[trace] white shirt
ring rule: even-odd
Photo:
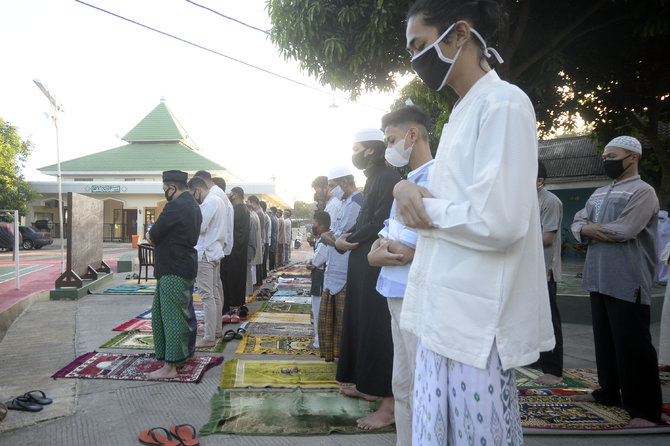
[[[285,243],[286,244],[290,245],[292,237],[292,234],[291,221],[288,217],[284,219],[285,227],[285,232],[286,236]]]
[[[225,209],[222,200],[214,194],[208,193],[200,206],[202,216],[202,220],[200,232],[196,248],[198,257],[198,261],[213,261],[220,260],[224,255],[223,245],[225,237]]]
[[[233,245],[234,215],[234,211],[233,207],[224,191],[221,188],[214,184],[210,189],[210,193],[213,193],[223,201],[225,212],[225,217],[224,221],[225,229],[224,241],[223,246],[224,256],[230,255]]]
[[[268,213],[264,213],[264,218],[265,232],[266,238],[265,236],[264,244],[269,245],[271,240],[271,222],[270,217],[266,214]]]
[[[324,210],[326,212],[330,215],[331,223],[334,222],[340,209],[342,205],[342,200],[338,199],[337,197],[333,196],[327,203]]]
[[[436,227],[420,231],[402,309],[401,327],[419,337],[424,347],[450,359],[485,370],[494,339],[504,368],[508,369],[534,362],[542,351],[552,350],[554,344],[544,263],[536,188],[537,160],[537,135],[535,114],[529,99],[520,89],[501,80],[493,70],[479,80],[454,108],[441,136],[429,189],[436,198],[423,198],[424,207]]]

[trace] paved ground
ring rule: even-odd
[[[56,401],[38,414],[11,411],[6,420],[0,423],[0,445],[89,445],[110,446],[139,444],[136,437],[140,431],[151,427],[187,423],[200,427],[209,419],[209,398],[216,392],[221,372],[220,366],[208,371],[200,384],[177,384],[145,382],[51,379],[50,375],[79,355],[94,350],[113,336],[112,328],[150,307],[152,296],[122,296],[90,295],[76,302],[50,301],[35,301],[13,324],[0,344],[0,401],[35,388],[43,388]],[[291,446],[316,445],[395,445],[395,434],[362,434],[358,435],[332,435],[324,437],[264,437],[217,435],[201,438],[202,445],[282,445]],[[651,435],[647,436],[587,437],[547,436],[525,437],[527,445],[667,445],[670,441],[669,436]],[[564,328],[565,338],[565,368],[594,367],[592,336],[590,326],[566,324]],[[223,354],[227,360],[231,359],[239,341],[232,341]],[[656,323],[651,329],[656,344],[659,327]],[[670,401],[670,389],[664,388],[664,401]],[[115,278],[118,283],[125,282],[125,273]],[[257,302],[250,305],[252,312],[261,304]]]

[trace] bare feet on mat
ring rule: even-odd
[[[154,379],[163,379],[176,378],[178,375],[176,367],[177,366],[173,366],[165,364],[162,368],[152,372],[146,374],[147,379],[153,380]]]
[[[596,402],[596,400],[595,399],[591,393],[586,393],[588,394],[584,394],[574,395],[569,398],[573,400],[573,401],[586,402]]]
[[[637,418],[632,418],[629,422],[626,427],[647,427],[656,426],[657,424],[651,421],[641,418],[639,418],[635,417]]]
[[[370,402],[377,401],[378,397],[371,395],[366,394],[359,391],[353,386],[340,387],[340,393],[353,398],[360,398]]]
[[[670,365],[659,365],[659,372],[670,372]]]
[[[562,381],[562,377],[557,376],[549,373],[546,373],[541,376],[533,380],[534,384],[549,386],[554,386],[560,384]]]
[[[212,341],[198,340],[200,341],[196,342],[195,347],[196,349],[201,348],[211,348],[215,346],[216,345],[216,341]]]
[[[360,429],[370,430],[374,430],[382,428],[392,424],[395,422],[394,415],[394,397],[384,397],[381,405],[377,411],[363,418],[357,419],[357,424]]]

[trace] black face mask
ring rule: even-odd
[[[360,170],[364,170],[367,166],[368,162],[368,158],[364,154],[366,150],[362,150],[359,152],[355,153],[352,157],[352,163],[356,168]]]
[[[176,192],[176,188],[173,187],[175,186],[169,186],[167,190],[164,191],[164,193],[165,197],[168,202],[172,200]],[[175,189],[173,193],[171,194],[169,194],[170,189]]]
[[[617,179],[624,173],[626,169],[632,165],[631,163],[626,167],[622,166],[624,161],[632,155],[629,155],[622,159],[614,160],[607,160],[603,161],[604,170],[607,176],[613,179]]]

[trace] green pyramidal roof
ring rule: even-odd
[[[150,113],[122,138],[124,140],[128,142],[171,142],[184,141],[188,136],[184,129],[162,100]]]

